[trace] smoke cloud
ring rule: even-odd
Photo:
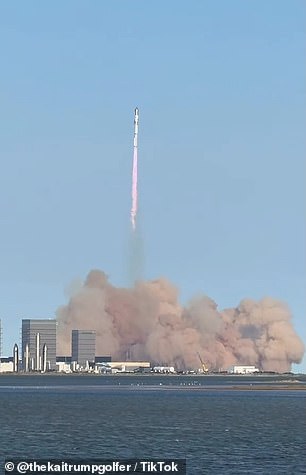
[[[58,347],[61,354],[71,354],[71,329],[95,330],[97,337],[97,355],[111,355],[114,360],[125,360],[128,354],[132,360],[147,360],[156,365],[173,365],[181,369],[200,368],[198,352],[208,368],[212,370],[227,369],[234,364],[256,365],[260,370],[285,372],[290,371],[292,363],[300,363],[304,353],[304,345],[294,330],[289,309],[283,302],[270,298],[265,298],[259,301],[245,299],[235,308],[220,311],[214,301],[206,296],[194,298],[184,308],[179,302],[177,289],[165,279],[137,282],[133,288],[117,288],[110,284],[105,273],[93,269],[88,275],[82,287],[71,296],[68,304],[57,310],[58,328]]]

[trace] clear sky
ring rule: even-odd
[[[74,280],[84,279],[90,268],[103,268],[115,285],[126,285],[134,106],[140,109],[139,159],[140,211],[146,265],[145,278],[167,277],[180,288],[182,303],[201,291],[213,298],[221,308],[236,306],[242,298],[249,297],[257,299],[268,295],[286,301],[292,310],[295,329],[306,343],[305,256],[305,1],[299,0],[247,1],[243,0],[197,1],[82,1],[74,0],[41,2],[28,0],[0,3],[0,34],[1,66],[0,83],[1,113],[0,144],[2,171],[0,177],[1,255],[0,278],[0,313],[3,329],[4,354],[10,354],[14,342],[20,338],[21,319],[53,317],[58,306],[67,302],[67,290]],[[306,361],[296,369],[306,371]]]

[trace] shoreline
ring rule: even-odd
[[[56,372],[0,372],[0,376],[13,377],[43,377],[54,377],[58,376],[63,377],[72,377],[76,376],[85,377],[143,377],[149,377],[190,378],[210,378],[214,377],[219,378],[248,378],[252,379],[265,378],[276,378],[278,377],[290,379],[291,378],[306,377],[306,373],[265,373],[243,374],[235,374],[227,373],[229,374],[211,373],[206,374],[200,373],[191,374],[169,373],[135,373],[131,372],[103,373],[72,372],[70,373]]]

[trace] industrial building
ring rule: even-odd
[[[109,355],[105,356],[95,356],[95,364],[111,363],[110,362],[112,361],[112,357]]]
[[[64,373],[87,372],[100,374],[111,373],[125,373],[142,372],[139,370],[145,370],[150,371],[150,362],[124,361],[117,361],[113,362],[111,356],[100,356],[94,357],[92,361],[83,359],[83,364],[77,362],[79,361],[69,356],[59,356],[56,363],[58,372]]]
[[[71,356],[57,356],[56,361],[57,371],[62,373],[83,372],[85,371],[97,373],[103,373],[107,372],[107,370],[111,371],[111,367],[109,365],[112,359],[111,356],[95,356],[94,361],[87,361],[84,367],[77,363],[77,361],[73,360]]]
[[[14,366],[13,357],[4,357],[0,358],[0,373],[14,372]]]
[[[233,365],[229,372],[233,374],[251,374],[255,373],[259,371],[259,369],[254,366],[237,365]]]
[[[118,362],[113,361],[115,362],[109,362],[108,365],[111,368],[112,372],[134,372],[134,371],[139,369],[140,368],[150,368],[150,362],[138,361],[132,361],[126,362],[128,361]]]
[[[25,372],[32,371],[40,371],[56,370],[56,319],[22,319],[22,347],[23,369]]]
[[[95,331],[91,330],[72,330],[72,337],[71,341],[72,343],[71,352],[72,362],[76,362],[80,367],[84,368],[95,361],[96,341],[96,335]]]

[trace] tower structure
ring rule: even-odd
[[[48,350],[48,359],[46,363],[46,369],[56,370],[56,319],[22,319],[22,349],[23,367],[24,371],[28,371],[30,369],[38,371],[42,371],[42,365],[43,347],[46,343]]]
[[[72,360],[78,363],[81,367],[85,368],[88,362],[95,362],[96,340],[96,335],[95,331],[89,330],[72,330]]]

